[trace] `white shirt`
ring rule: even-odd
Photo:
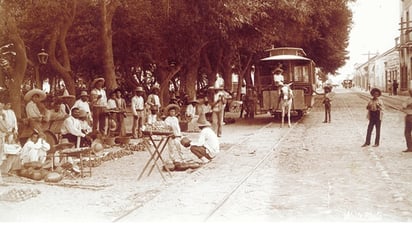
[[[189,104],[188,106],[187,104],[186,111],[186,116],[193,118],[196,117],[196,107],[191,104]]]
[[[147,123],[150,124],[150,125],[155,123],[156,121],[157,123],[157,114],[149,114],[147,117]]]
[[[65,119],[61,128],[61,134],[64,135],[69,133],[70,134],[77,136],[83,137],[86,135],[81,131],[82,129],[82,125],[79,119],[74,118],[73,116],[69,116],[69,117]]]
[[[142,111],[144,108],[144,100],[142,96],[133,96],[132,100],[131,101],[132,112],[134,116],[135,116],[139,115],[137,114],[137,110]]]
[[[47,143],[44,139],[40,138],[39,138],[37,142],[35,143],[30,139],[26,142],[22,149],[22,155],[21,153],[22,158],[22,162],[24,163],[32,161],[38,161],[40,157],[41,156],[45,156],[46,152],[51,149],[50,148],[50,144]]]
[[[38,118],[43,117],[43,116],[39,109],[37,105],[32,100],[28,102],[26,106],[26,110],[27,118]]]
[[[220,151],[220,147],[219,140],[215,132],[209,127],[205,127],[201,130],[197,144],[199,146],[205,146],[209,154],[212,158],[216,156]]]
[[[77,99],[72,108],[76,107],[80,109],[78,110],[83,110],[87,113],[91,113],[90,107],[88,101],[84,101],[80,99]]]
[[[107,103],[107,108],[110,109],[116,109],[117,107],[116,101],[114,99],[110,98]]]
[[[178,118],[175,116],[168,116],[165,120],[166,125],[171,126],[173,130],[174,135],[177,136],[181,136],[181,131]]]
[[[107,106],[107,98],[106,93],[104,89],[99,89],[95,88],[91,91],[92,103],[95,106]],[[103,96],[99,99],[97,98],[99,95]]]
[[[282,82],[283,84],[284,80],[284,76],[281,74],[276,74],[273,76],[275,84],[279,84],[277,83]]]
[[[156,105],[160,108],[161,107],[160,100],[159,96],[156,94],[150,94],[148,97],[147,104],[152,105]]]
[[[18,125],[16,116],[13,110],[9,109],[5,110],[3,110],[3,111],[5,115],[5,120],[7,128],[8,131],[12,131],[13,127],[17,133],[18,129]]]
[[[216,88],[224,88],[224,79],[222,77],[218,76],[216,79],[214,86]]]

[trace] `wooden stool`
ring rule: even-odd
[[[51,170],[54,171],[55,165],[56,152],[59,152],[65,149],[72,148],[74,147],[74,144],[72,143],[60,143],[52,146],[50,150],[48,152],[46,156],[46,158],[50,158],[52,162],[52,165]]]

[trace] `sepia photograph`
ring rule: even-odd
[[[412,0],[65,0],[0,0],[0,225],[21,226],[25,224],[48,225],[150,226],[293,226],[370,225],[376,227],[384,225],[405,225],[412,221],[412,33]]]

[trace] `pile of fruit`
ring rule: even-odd
[[[160,134],[165,133],[163,134],[168,134],[172,133],[172,128],[163,121],[158,121],[152,124],[145,124],[142,128],[142,129],[144,133],[147,132],[155,134]]]
[[[0,195],[0,201],[18,202],[27,200],[27,199],[35,197],[41,193],[38,189],[16,189],[14,188]]]

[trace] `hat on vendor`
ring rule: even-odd
[[[378,93],[378,97],[381,96],[381,90],[380,90],[377,88],[373,88],[370,92],[370,93],[373,97],[374,93],[378,92],[376,93]]]
[[[273,72],[276,73],[282,73],[283,71],[284,70],[279,67],[278,67],[276,68],[275,68]]]
[[[211,125],[211,123],[210,122],[206,120],[206,118],[205,114],[203,114],[199,116],[197,123],[198,127],[210,127]]]
[[[105,80],[105,79],[101,77],[94,79],[91,84],[91,88],[95,88],[95,84],[98,82],[103,82],[104,84]]]
[[[40,96],[40,100],[44,100],[46,97],[46,93],[43,91],[39,89],[33,89],[29,91],[25,94],[24,99],[27,102],[31,100],[34,95],[38,95]]]
[[[89,96],[87,92],[88,91],[83,91],[85,90],[81,91],[80,96],[80,97],[84,97],[87,96],[88,97]]]
[[[160,87],[159,84],[155,83],[157,84],[155,84],[151,87],[151,91],[157,90],[160,91]]]
[[[210,85],[209,90],[224,90],[224,88],[223,87],[219,87],[211,86]]]
[[[135,89],[135,92],[144,92],[144,91],[143,87],[139,86]]]
[[[169,113],[169,111],[173,109],[177,111],[177,112],[180,111],[180,107],[176,104],[170,104],[166,106],[166,112]]]
[[[195,98],[193,98],[187,102],[189,103],[187,104],[195,104],[193,103],[197,104],[200,102]]]
[[[70,95],[68,91],[66,90],[68,89],[64,89],[63,95],[62,95],[57,98],[62,99],[66,99],[70,100],[71,99],[75,99],[75,96],[74,95]]]

